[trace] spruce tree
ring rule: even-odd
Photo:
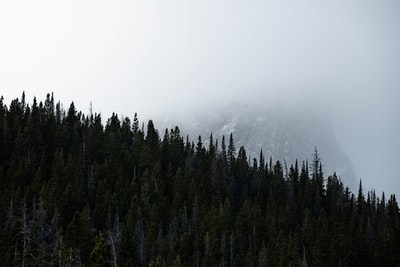
[[[101,231],[96,237],[96,240],[95,245],[91,253],[90,254],[90,267],[111,267],[111,257],[110,248],[107,244],[103,234]]]

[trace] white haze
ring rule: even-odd
[[[41,100],[50,91],[67,106],[73,100],[79,109],[88,112],[91,101],[95,110],[107,118],[113,111],[131,117],[136,111],[141,119],[205,110],[235,102],[244,102],[248,105],[283,105],[291,110],[311,107],[315,110],[322,110],[333,120],[339,142],[346,149],[365,188],[374,188],[391,193],[400,193],[398,168],[400,145],[400,109],[398,103],[400,99],[400,30],[400,1],[315,1],[220,1],[216,0],[188,1],[181,0],[163,1],[34,1],[2,0],[0,4],[0,93],[7,103],[25,91],[29,100],[36,96]]]

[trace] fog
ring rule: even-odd
[[[400,99],[400,30],[400,1],[316,1],[208,1],[62,1],[6,1],[0,1],[0,93],[8,103],[25,91],[28,99],[35,97],[43,99],[47,92],[54,92],[56,98],[67,106],[73,100],[79,109],[88,113],[91,102],[95,111],[107,118],[113,111],[131,118],[136,111],[142,120],[163,115],[171,117],[184,113],[207,111],[236,102],[244,103],[250,107],[259,105],[282,106],[293,110],[312,109],[332,120],[337,138],[352,160],[355,169],[365,188],[400,194],[400,186],[397,168],[400,158],[400,109],[397,103]]]

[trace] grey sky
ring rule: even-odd
[[[340,141],[346,149],[366,187],[400,193],[399,175],[396,170],[400,160],[400,109],[397,103],[400,99],[400,30],[400,1],[316,1],[221,1],[215,0],[189,1],[185,0],[159,1],[35,1],[1,0],[0,5],[0,93],[5,96],[7,103],[25,91],[29,100],[34,96],[43,99],[50,90],[67,106],[72,100],[86,113],[92,100],[94,110],[106,117],[113,111],[128,116],[137,111],[141,119],[164,113],[182,112],[192,108],[198,109],[227,104],[231,101],[245,101],[250,104],[282,102],[289,106],[318,104],[328,111],[335,124]]]

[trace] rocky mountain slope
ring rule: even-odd
[[[272,156],[273,161],[280,160],[289,166],[297,159],[301,161],[307,160],[311,161],[315,146],[322,160],[325,177],[332,175],[334,171],[354,191],[357,187],[357,178],[351,162],[345,151],[337,141],[329,119],[320,113],[302,110],[290,111],[282,109],[262,108],[243,105],[233,105],[217,110],[204,110],[200,112],[190,114],[170,116],[157,121],[159,129],[168,128],[178,124],[183,134],[188,134],[191,139],[196,140],[198,135],[202,136],[203,142],[207,145],[211,132],[220,143],[223,135],[228,140],[231,132],[237,149],[241,146],[245,147],[248,156],[258,159],[261,149],[266,159]]]

